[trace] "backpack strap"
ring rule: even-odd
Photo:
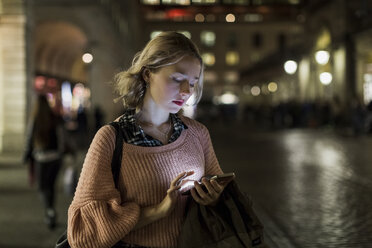
[[[115,185],[116,188],[118,188],[118,180],[120,172],[121,163],[122,157],[123,137],[123,133],[118,123],[119,122],[112,122],[108,124],[112,126],[115,128],[116,132],[115,150],[114,150],[111,163],[111,168]]]

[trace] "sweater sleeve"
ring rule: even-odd
[[[221,169],[214,150],[209,131],[208,130],[203,124],[199,123],[201,135],[199,137],[200,141],[202,145],[204,154],[205,162],[205,175],[216,175],[223,174],[223,173],[222,169]]]
[[[111,247],[129,233],[137,223],[140,212],[140,206],[134,202],[122,202],[119,191],[115,187],[111,170],[111,161],[115,143],[115,131],[113,127],[106,125],[98,131],[93,140],[86,156],[75,195],[68,211],[68,224],[67,233],[70,246],[74,248],[87,247]]]

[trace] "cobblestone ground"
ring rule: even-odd
[[[29,186],[26,167],[19,162],[19,155],[10,159],[0,157],[0,248],[50,248],[54,247],[55,242],[59,236],[66,228],[67,214],[67,209],[73,197],[64,193],[61,181],[63,180],[63,174],[67,165],[73,163],[73,159],[65,158],[65,165],[62,169],[59,177],[58,190],[56,205],[58,221],[57,227],[53,230],[49,230],[44,223],[43,219],[44,215],[41,200],[38,195],[35,186],[31,187]]]
[[[288,130],[277,132],[259,132],[249,131],[238,133],[243,127],[226,125],[222,127],[207,125],[210,129],[216,152],[224,171],[235,171],[240,187],[252,196],[256,210],[265,226],[266,238],[271,248],[330,248],[335,247],[364,248],[372,248],[372,137],[348,137],[337,135],[329,131],[319,130]],[[8,164],[0,159],[0,248],[51,248],[57,237],[65,227],[67,206],[72,199],[64,194],[60,183],[59,192],[58,198],[59,225],[55,231],[49,231],[43,223],[41,204],[35,189],[28,186],[25,168],[18,163]],[[80,162],[84,159],[81,155]]]
[[[372,137],[350,137],[338,135],[333,132],[322,130],[289,130],[272,133],[254,132],[238,133],[239,127],[233,127],[224,131],[212,129],[211,133],[214,138],[215,149],[224,171],[235,171],[239,182],[242,188],[251,194],[261,218],[265,225],[268,238],[272,247],[295,247],[304,248],[308,247],[327,248],[337,247],[362,248],[372,247]]]

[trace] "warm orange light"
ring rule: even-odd
[[[204,22],[205,20],[205,18],[203,14],[199,13],[195,15],[195,21],[198,22]]]
[[[230,13],[231,14],[227,14],[225,20],[226,18],[226,22],[235,22],[236,18],[235,19],[235,15]]]
[[[277,91],[277,87],[278,89],[277,83],[273,82],[270,82],[268,85],[268,90],[273,93]]]
[[[168,19],[172,19],[186,17],[190,16],[189,12],[183,9],[171,9],[166,12],[166,15]]]

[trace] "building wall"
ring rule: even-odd
[[[128,20],[126,15],[113,17],[107,10],[111,8],[109,4],[106,9],[99,2],[59,1],[32,0],[28,1],[20,0],[0,0],[0,138],[0,152],[22,152],[27,121],[35,95],[33,87],[35,72],[35,52],[34,48],[35,30],[40,22],[64,22],[74,25],[83,31],[88,40],[89,46],[94,56],[94,61],[89,67],[87,84],[91,91],[92,110],[97,104],[103,109],[106,122],[113,120],[121,113],[122,107],[121,103],[114,104],[113,99],[114,97],[110,83],[116,73],[129,65],[134,53],[133,47],[137,45],[134,41],[135,36],[131,36],[133,23],[133,29],[138,27],[137,21],[132,19],[137,16],[131,14]],[[136,8],[135,4],[131,3],[130,8]]]
[[[0,3],[0,89],[0,153],[5,152],[17,152],[22,151],[25,126],[26,112],[26,72],[25,31],[25,19],[23,1],[19,0],[1,0]]]
[[[177,23],[149,22],[144,25],[145,31],[142,40],[143,45],[149,39],[152,31],[167,31],[171,30],[178,31],[189,31],[191,34],[191,39],[197,44],[200,49],[201,53],[208,52],[214,52],[216,60],[215,65],[206,67],[206,73],[211,72],[216,74],[216,81],[212,82],[205,81],[205,95],[218,95],[227,90],[231,90],[241,94],[243,86],[252,82],[245,82],[239,79],[235,82],[227,82],[225,79],[225,73],[232,72],[239,74],[240,70],[246,68],[279,50],[279,35],[283,34],[288,45],[290,46],[299,43],[303,30],[300,24],[283,22],[279,23],[230,23]],[[206,47],[201,42],[200,35],[202,31],[213,31],[216,35],[216,44],[212,47]],[[237,51],[241,61],[236,65],[230,66],[225,63],[225,56],[227,51]],[[229,38],[234,35],[236,38],[236,47],[229,47]],[[254,42],[254,38],[258,33],[261,37],[261,44],[257,47]],[[243,101],[245,96],[242,93]]]
[[[87,84],[91,91],[91,102],[92,106],[100,106],[105,112],[105,116],[107,120],[112,120],[120,110],[121,106],[113,104],[113,98],[112,89],[110,82],[115,74],[122,68],[123,64],[127,64],[132,52],[132,47],[122,39],[114,28],[113,24],[103,8],[102,10],[99,5],[81,5],[78,4],[69,6],[57,5],[59,6],[38,5],[34,6],[34,20],[36,24],[49,21],[54,22],[66,22],[76,26],[86,35],[88,41],[87,45],[94,57],[93,61],[87,68],[88,81]]]
[[[350,59],[347,53],[347,49],[345,38],[346,34],[349,32],[350,26],[348,22],[347,9],[346,1],[340,0],[335,0],[326,2],[321,8],[314,11],[309,11],[308,16],[308,21],[306,24],[306,33],[305,42],[312,43],[309,45],[311,48],[307,56],[310,58],[310,64],[311,70],[309,84],[311,84],[314,90],[314,94],[311,100],[327,101],[331,101],[336,97],[340,99],[343,104],[345,104],[349,101],[350,95],[350,89],[349,85],[353,83],[348,79],[349,73],[349,69],[347,62]],[[315,53],[320,50],[327,50],[330,54],[330,59],[327,65],[318,65],[315,59]],[[319,74],[325,71],[330,72],[333,77],[331,84],[327,85],[322,85],[319,79]],[[325,32],[329,34],[329,38],[325,33]]]

